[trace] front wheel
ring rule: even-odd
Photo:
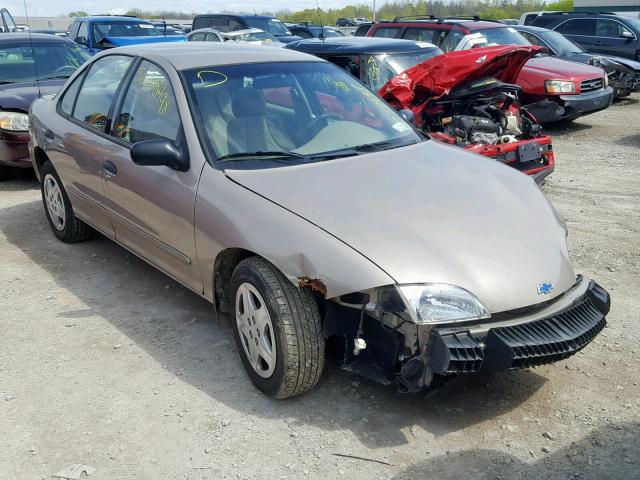
[[[251,257],[239,263],[232,276],[232,289],[235,301],[235,318],[233,322],[234,337],[244,366],[253,383],[263,392],[272,398],[283,399],[302,394],[312,389],[319,380],[324,364],[324,353],[325,345],[318,306],[311,291],[298,288],[291,283],[270,263],[257,257]]]

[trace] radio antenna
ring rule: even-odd
[[[321,28],[319,37],[324,43],[325,38],[324,31],[324,27],[323,23],[321,10],[319,6],[319,0],[316,0],[318,14],[320,22],[320,26]]]
[[[38,92],[38,98],[42,97],[41,96],[41,91],[39,81],[39,77],[36,62],[36,57],[35,50],[33,42],[31,29],[30,26],[30,22],[26,2],[26,0],[23,0],[24,7],[27,26],[28,30],[30,47],[32,55],[33,60],[33,64],[35,76],[35,80]]]

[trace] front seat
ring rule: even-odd
[[[266,113],[266,103],[262,91],[249,87],[245,87],[234,91],[232,97],[232,104],[233,118],[227,123],[227,140],[230,154],[263,151],[288,151],[295,148],[294,143],[288,137],[282,128],[277,125],[278,121]]]

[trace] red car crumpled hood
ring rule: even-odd
[[[543,48],[535,46],[492,46],[442,54],[410,68],[389,80],[378,92],[381,97],[397,109],[411,108],[418,102],[435,99],[447,95],[455,88],[476,80],[488,77],[493,77],[503,82],[515,84],[518,76],[525,63]]]

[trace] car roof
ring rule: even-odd
[[[434,45],[426,42],[419,42],[408,40],[382,38],[378,37],[332,37],[324,40],[316,39],[310,39],[293,42],[288,44],[287,48],[294,48],[308,53],[319,54],[327,53],[348,54],[371,54],[392,53],[411,52],[420,51],[429,48],[438,48]]]
[[[381,28],[389,26],[399,26],[411,28],[417,28],[430,25],[455,25],[470,29],[480,29],[496,27],[503,27],[506,25],[497,22],[482,20],[477,21],[469,19],[461,19],[449,18],[439,19],[435,18],[433,19],[416,19],[408,20],[386,21],[382,21],[377,24]]]
[[[155,43],[135,45],[120,47],[115,50],[107,50],[107,56],[109,52],[126,53],[151,59],[160,57],[173,65],[176,70],[184,70],[202,67],[274,62],[304,62],[323,61],[319,58],[303,53],[278,47],[262,46],[233,42],[170,42],[168,43]]]
[[[79,19],[91,21],[126,21],[134,23],[145,23],[150,24],[153,23],[147,20],[136,17],[124,16],[110,16],[96,16],[78,17],[75,19]]]
[[[235,17],[244,19],[249,18],[270,19],[274,19],[278,17],[267,15],[256,15],[248,14],[226,13],[220,13],[218,14],[209,13],[205,14],[200,14],[193,18],[202,17]]]
[[[511,25],[511,27],[517,29],[515,30],[519,30],[534,33],[538,33],[542,34],[547,32],[551,32],[552,30],[546,28],[528,25]]]
[[[48,42],[75,43],[66,38],[54,35],[43,33],[33,33],[17,32],[15,33],[4,33],[0,35],[0,43],[9,43],[27,41],[27,42],[32,40],[39,43]]]

